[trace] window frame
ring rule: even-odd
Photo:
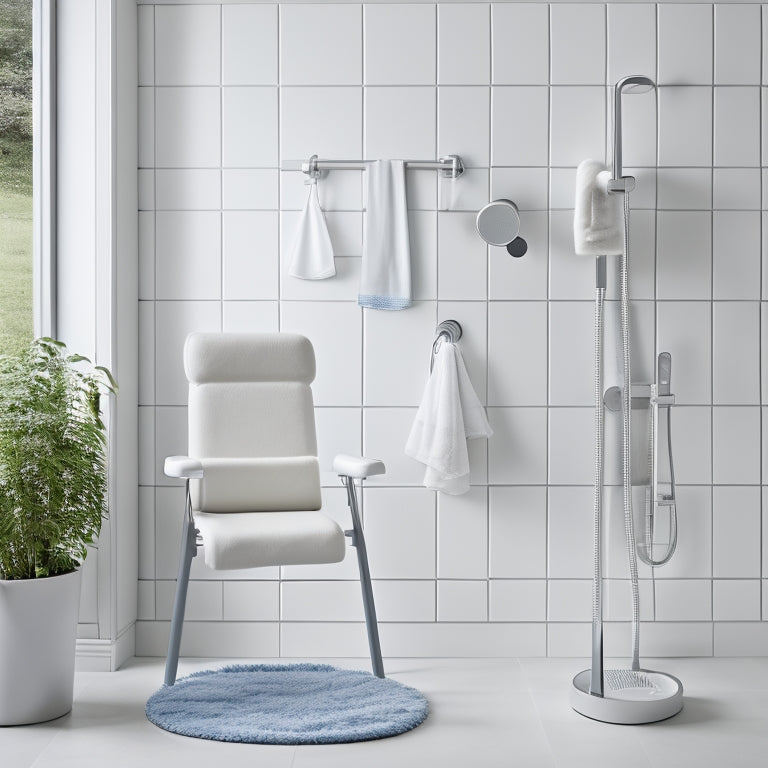
[[[33,4],[33,252],[33,327],[35,336],[56,336],[56,75],[56,0],[32,0]]]

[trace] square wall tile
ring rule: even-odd
[[[620,580],[616,579],[605,580],[603,591],[604,619],[609,622],[631,622],[632,616],[631,582],[627,579]],[[638,584],[640,601],[640,621],[653,621],[655,617],[654,596],[654,582],[650,579],[641,579]]]
[[[155,213],[140,211],[138,215],[138,243],[139,249],[138,260],[139,300],[150,300],[155,298]]]
[[[545,408],[488,408],[488,418],[494,433],[488,443],[489,483],[494,484],[509,484],[522,485],[545,484],[547,480],[547,414]]]
[[[593,565],[592,518],[593,510],[592,489],[584,487],[551,486],[549,491],[548,538],[548,552],[547,557],[549,578],[584,579],[591,578]]]
[[[551,29],[551,71],[550,80],[553,85],[580,85],[603,84],[605,80],[606,38],[606,6],[601,4],[573,3],[575,4],[554,4],[550,5]]]
[[[365,620],[358,585],[351,581],[291,581],[280,583],[280,618],[285,622],[302,621],[323,621],[344,622]]]
[[[279,172],[275,169],[223,169],[222,174],[222,208],[226,210],[276,210],[279,206],[278,196],[279,178]]]
[[[679,211],[692,210],[705,211],[712,207],[712,168],[659,168],[656,177],[658,181],[659,208],[666,210]]]
[[[676,405],[710,404],[712,395],[712,356],[711,303],[703,301],[690,301],[678,302],[665,301],[656,303],[658,352],[669,352],[672,356],[672,372],[671,387],[676,399]]]
[[[138,87],[138,168],[150,168],[155,166],[155,156],[156,110],[155,106],[156,94],[156,89],[151,87]]]
[[[713,409],[713,428],[712,437],[713,459],[713,482],[719,484],[758,484],[760,480],[760,412],[759,407],[720,406]]]
[[[657,298],[662,299],[711,299],[712,273],[711,213],[705,212],[659,211],[657,218]]]
[[[147,301],[140,301],[138,307],[138,323],[140,366],[139,365],[138,400],[139,405],[153,405],[155,401],[155,369],[154,365],[155,357],[155,302]]]
[[[659,113],[659,153],[658,162],[659,166],[712,166],[712,90],[708,87],[692,87],[671,85],[658,90]]]
[[[718,578],[759,578],[761,566],[760,559],[761,496],[759,487],[739,486],[715,487],[713,491],[713,577]]]
[[[492,89],[491,119],[492,119],[491,148],[492,166],[546,166],[549,161],[547,138],[549,133],[549,89],[545,87],[531,87],[497,86]],[[526,115],[525,121],[518,118],[521,114]]]
[[[219,332],[221,328],[221,308],[219,302],[201,301],[167,302],[163,301],[155,303],[156,323],[156,335],[155,366],[156,376],[155,387],[157,404],[166,405],[186,405],[188,397],[188,383],[184,372],[183,357],[183,347],[188,334],[194,332]],[[185,455],[186,446],[180,454]]]
[[[157,88],[155,94],[155,115],[156,167],[219,167],[221,154],[221,122],[220,89],[216,87],[183,87],[179,88]]]
[[[713,539],[712,518],[712,488],[707,486],[689,486],[677,485],[676,491],[679,539],[674,557],[665,566],[654,571],[654,579],[658,580],[685,578],[710,578],[712,574],[712,543]],[[626,560],[622,547],[618,546],[616,550]]]
[[[190,580],[188,588],[185,612],[185,619],[192,621],[213,621],[222,619],[222,581],[204,581]],[[176,585],[176,581],[156,581],[156,615],[159,620],[170,620],[172,616]]]
[[[547,491],[545,487],[527,486],[512,487],[489,487],[489,534],[490,550],[489,575],[493,578],[542,578],[546,577],[547,519]]]
[[[492,19],[492,76],[494,84],[527,85],[549,83],[549,8],[547,4],[529,3],[493,3],[491,7]]]
[[[239,5],[223,4],[222,10],[222,85],[275,85],[278,81],[278,5]]]
[[[190,5],[168,6],[161,5],[155,8],[155,81],[157,85],[185,86],[218,85],[220,81],[220,7],[215,5]]]
[[[226,167],[275,167],[278,163],[278,124],[277,89],[269,87],[241,87],[226,87],[222,89],[222,164]]]
[[[366,540],[372,577],[376,579],[435,579],[435,493],[425,489],[369,488],[364,491]],[[405,537],[403,531],[409,531]]]
[[[307,160],[315,153],[324,158],[356,159],[362,155],[362,89],[354,87],[283,88],[280,95],[280,141],[281,163]],[[312,121],[307,120],[307,115],[313,115]]]
[[[429,362],[435,327],[436,307],[435,302],[415,302],[408,310],[397,312],[365,310],[364,356],[364,404],[374,406],[416,406],[420,404],[429,373]]]
[[[222,279],[223,299],[228,300],[265,300],[278,298],[278,273],[279,261],[278,238],[278,213],[274,211],[227,211],[222,214],[223,237],[222,242],[223,254]]]
[[[759,5],[739,4],[729,5],[718,2],[715,6],[714,75],[716,84],[760,84],[761,57],[761,9]]]
[[[138,581],[138,595],[137,618],[140,620],[146,620],[155,621],[155,581]]]
[[[310,339],[315,350],[317,373],[312,386],[315,405],[326,406],[349,406],[361,404],[361,377],[362,315],[360,309],[351,302],[285,302],[281,306],[281,330],[302,333]]]
[[[490,5],[480,5],[469,3],[464,4],[438,5],[438,83],[462,85],[469,84],[486,84],[490,82],[490,43],[491,39],[490,20]]]
[[[411,281],[412,299],[417,300],[429,300],[437,298],[437,215],[435,211],[410,211],[408,215],[409,244],[411,259]]]
[[[279,307],[277,301],[224,301],[222,312],[222,330],[227,333],[236,332],[279,332]]]
[[[760,89],[756,87],[714,87],[714,165],[719,166],[736,166],[759,167],[760,163]]]
[[[557,166],[577,166],[585,157],[602,161],[605,157],[605,88],[601,86],[558,87],[551,87],[551,139],[550,164]],[[555,6],[564,8],[571,6]]]
[[[217,211],[199,211],[191,212],[161,211],[156,214],[156,299],[182,299],[197,300],[221,298],[221,214]]]
[[[139,435],[138,456],[138,477],[140,486],[153,486],[155,482],[155,471],[156,467],[155,454],[156,431],[155,420],[156,416],[154,407],[140,406],[138,410],[138,431]]]
[[[139,579],[154,579],[155,575],[155,489],[151,487],[140,487],[138,493],[138,546],[139,552],[138,573]]]
[[[760,403],[760,310],[758,302],[718,302],[713,302],[713,400],[714,404],[745,405],[755,405]]]
[[[489,163],[489,123],[490,89],[482,86],[468,87],[455,87],[441,86],[438,90],[438,155],[459,154],[466,167],[486,167]],[[457,181],[456,186],[463,186],[464,177]]]
[[[279,586],[277,582],[267,581],[238,581],[223,581],[223,620],[228,621],[277,621],[279,617]]]
[[[549,253],[548,213],[544,211],[527,212],[523,210],[520,215],[522,232],[528,244],[528,251],[525,257],[516,259],[509,256],[505,248],[489,246],[489,299],[547,299],[547,285]]]
[[[488,250],[483,240],[478,236],[475,226],[476,212],[439,212],[438,217],[438,298],[450,300],[483,300],[487,298],[487,272]]]
[[[438,580],[437,585],[437,621],[484,622],[488,620],[488,586],[486,580],[480,581]]]
[[[593,408],[558,408],[550,409],[549,420],[549,482],[556,484],[591,484],[594,479],[594,451],[593,447],[594,429],[594,415]]]
[[[761,617],[761,584],[759,579],[747,580],[725,580],[718,579],[713,582],[713,617],[715,621],[759,621]]]
[[[435,6],[428,4],[368,4],[364,6],[365,26],[365,85],[422,85],[435,83],[435,63],[436,37]],[[409,51],[407,56],[393,55],[393,43],[401,51]]]
[[[488,490],[484,487],[471,487],[468,493],[458,496],[438,493],[437,542],[437,578],[442,579],[486,579],[488,574]]]
[[[318,456],[320,464],[321,480],[324,485],[337,486],[339,482],[338,477],[332,467],[335,456],[339,454],[356,455],[361,455],[362,445],[362,411],[358,408],[335,408],[323,407],[315,409],[315,417],[318,447]]]
[[[280,8],[280,76],[282,85],[341,85],[360,84],[362,80],[362,7],[358,5],[336,4],[303,4],[299,5],[283,4]]]
[[[594,402],[594,308],[591,304],[583,302],[550,302],[549,307],[549,405],[589,405]],[[522,356],[517,360],[526,360]]]
[[[466,168],[460,180],[438,177],[438,210],[469,211],[475,213],[488,202],[490,168]],[[442,151],[438,148],[438,154],[443,155]]]
[[[753,656],[761,654],[768,643],[768,627],[765,623],[719,622],[714,625],[714,655],[719,656]]]
[[[547,617],[549,621],[590,621],[592,613],[592,581],[588,580],[557,579],[548,581]]]
[[[708,621],[712,619],[712,585],[710,579],[669,579],[657,581],[655,587],[655,600],[656,620],[661,621]]]
[[[656,9],[654,5],[645,3],[609,3],[607,7],[608,21],[608,84],[614,84],[623,77],[632,73],[645,75],[656,80]]]
[[[713,59],[713,6],[709,4],[658,4],[658,43],[659,83],[665,85],[708,84],[712,82]]]
[[[538,621],[542,622],[546,620],[546,602],[547,598],[546,589],[547,582],[543,580],[501,580],[497,579],[489,582],[489,594],[490,622],[525,622]]]
[[[761,200],[761,171],[756,168],[715,168],[713,172],[713,201],[715,209],[746,210],[760,210]]]
[[[594,299],[594,291],[595,269],[594,258],[584,258],[575,256],[574,249],[573,218],[574,214],[573,210],[551,211],[549,218],[549,298],[559,300]]]
[[[365,156],[370,159],[390,158],[411,159],[432,159],[435,155],[435,127],[436,111],[435,88],[421,87],[367,87],[365,91]]]
[[[165,458],[174,455],[187,455],[188,446],[187,407],[156,407],[155,412],[155,486],[179,486],[182,492],[173,496],[175,505],[177,499],[178,519],[174,535],[174,550],[178,552],[180,525],[183,514],[183,483],[175,478],[166,477],[163,471]],[[163,510],[167,509],[167,502],[164,506],[161,502],[164,498],[159,487],[156,491],[156,525],[160,525],[162,519],[167,516]],[[161,553],[158,547],[158,556],[156,578],[169,578],[172,576],[164,576],[160,569]],[[175,576],[177,568],[174,564],[169,572]]]
[[[363,413],[363,452],[365,456],[377,457],[384,461],[387,471],[385,475],[375,476],[367,481],[367,486],[386,485],[392,486],[401,485],[423,485],[425,466],[405,454],[404,450],[417,412],[417,408],[380,408],[366,407]]]
[[[491,172],[491,199],[499,198],[514,199],[519,211],[548,211],[548,168],[493,168]],[[571,207],[574,200],[569,200]]]
[[[137,20],[138,34],[138,86],[154,85],[155,53],[154,49],[155,19],[155,11],[154,6],[142,6],[137,8],[138,14]]]
[[[379,622],[436,622],[436,582],[429,580],[376,580],[372,583],[377,615]]]
[[[155,206],[157,210],[218,210],[221,206],[221,172],[217,169],[159,169],[155,172],[156,200]]]
[[[491,302],[489,313],[489,405],[517,406],[547,405],[547,308],[544,302],[514,302]]]
[[[675,408],[672,442],[677,484],[710,484],[712,480],[711,464],[712,460],[712,419],[711,408],[704,406],[690,406]]]

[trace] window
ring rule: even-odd
[[[0,0],[0,352],[10,352],[29,341],[33,334],[33,111],[32,0]]]
[[[52,196],[55,160],[53,93],[55,52],[52,20],[55,12],[55,0],[0,0],[0,353],[12,352],[27,343],[35,335],[53,335],[53,200]]]

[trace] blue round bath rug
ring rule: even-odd
[[[428,709],[427,699],[418,691],[388,678],[380,679],[367,672],[314,664],[292,664],[288,665],[235,665],[216,670],[201,671],[180,679],[172,686],[164,686],[150,697],[146,705],[146,715],[151,722],[164,729],[182,735],[219,741],[289,745],[357,742],[398,735],[414,728],[426,720]]]

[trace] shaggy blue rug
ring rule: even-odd
[[[149,720],[163,729],[186,736],[222,741],[267,744],[311,744],[355,742],[394,736],[415,728],[426,719],[428,708],[427,701],[419,691],[390,679],[380,679],[366,672],[315,664],[292,664],[288,665],[235,665],[216,670],[202,671],[178,680],[174,686],[163,687],[151,696],[146,705],[146,713]]]

